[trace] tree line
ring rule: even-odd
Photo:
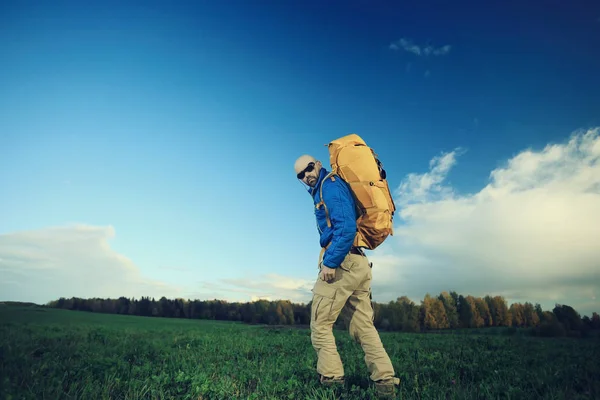
[[[583,317],[569,305],[558,304],[550,311],[544,311],[539,304],[525,303],[512,303],[509,307],[503,296],[476,297],[469,295],[464,296],[452,291],[448,292],[444,291],[437,296],[426,295],[417,305],[405,296],[386,303],[372,302],[374,313],[374,323],[377,329],[384,331],[420,332],[477,328],[504,327],[514,330],[518,328],[527,328],[531,334],[541,336],[569,336],[576,337],[587,336],[592,330],[600,330],[600,317],[595,311],[590,319],[587,315]],[[96,298],[84,299],[76,297],[58,299],[48,303],[47,307],[93,312],[154,317],[180,318],[237,321],[251,324],[290,325],[307,326],[310,322],[311,302],[298,304],[285,300],[270,301],[260,300],[249,302],[229,302],[222,300],[187,300],[179,298],[171,300],[163,296],[158,300],[149,297],[108,299]],[[335,325],[339,327],[346,327],[346,322],[342,316]]]

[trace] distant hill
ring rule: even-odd
[[[40,305],[35,303],[29,302],[9,301],[0,301],[0,306],[17,306],[24,307],[22,306],[35,307],[43,307],[43,305]]]

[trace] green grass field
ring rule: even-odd
[[[32,307],[0,306],[0,399],[366,399],[375,398],[364,363],[362,349],[350,339],[346,331],[335,332],[346,373],[347,386],[339,393],[319,387],[315,373],[316,357],[310,343],[309,331],[304,329],[251,326],[238,323],[112,315]],[[598,339],[545,339],[522,336],[443,334],[382,333],[381,337],[401,380],[398,399],[581,399],[600,398],[600,348]]]

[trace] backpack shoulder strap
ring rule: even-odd
[[[331,228],[331,223],[330,221],[328,209],[323,199],[322,195],[323,185],[325,181],[329,178],[333,181],[335,181],[335,171],[331,171],[324,177],[320,184],[319,191],[320,201],[316,206],[317,210],[322,204],[324,207],[326,216],[327,226]]]

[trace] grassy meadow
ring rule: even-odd
[[[0,399],[308,399],[375,399],[364,363],[362,349],[342,330],[336,330],[335,334],[346,372],[347,386],[338,392],[318,386],[315,373],[316,356],[311,346],[309,331],[304,329],[201,320],[159,318],[105,314],[34,307],[0,305]],[[401,380],[397,399],[600,399],[600,343],[599,339],[537,338],[523,335],[481,334],[419,334],[383,332],[381,337]]]

